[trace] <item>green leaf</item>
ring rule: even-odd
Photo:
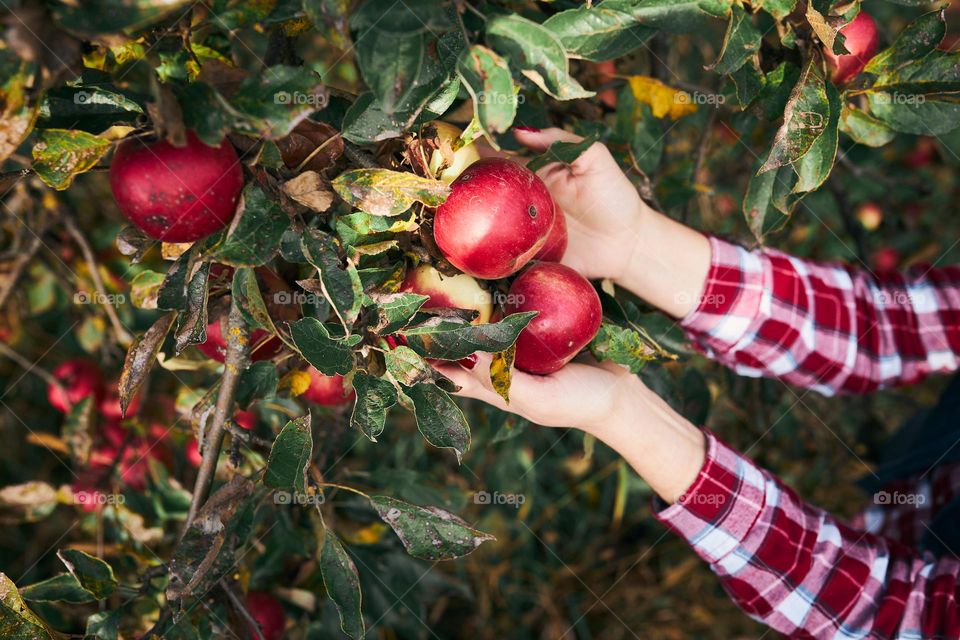
[[[241,375],[237,390],[237,404],[242,407],[248,407],[255,399],[271,397],[275,395],[279,381],[279,375],[275,364],[267,360],[252,363]]]
[[[864,71],[882,77],[895,72],[898,67],[910,64],[934,52],[946,34],[945,16],[942,10],[938,10],[922,15],[900,32],[896,40],[891,46],[875,55],[864,68]]]
[[[270,488],[302,493],[306,492],[309,465],[313,450],[310,414],[290,420],[282,429],[276,438],[271,449],[263,479],[264,484]]]
[[[604,322],[597,334],[588,346],[592,354],[598,361],[611,361],[628,367],[631,372],[635,374],[642,370],[648,362],[662,358],[665,352],[661,348],[634,329]]]
[[[839,92],[833,84],[828,82],[825,86],[829,107],[829,118],[826,128],[800,160],[795,162],[793,166],[799,178],[791,191],[795,193],[804,193],[816,190],[826,181],[832,171],[836,157],[838,145],[838,127],[842,102]]]
[[[20,590],[21,596],[26,600],[34,602],[62,602],[74,604],[84,604],[98,600],[92,593],[82,587],[76,578],[71,573],[63,573],[25,587]]]
[[[324,532],[323,546],[320,556],[320,564],[323,582],[328,595],[336,606],[340,617],[341,629],[346,636],[355,639],[363,638],[365,634],[365,627],[361,609],[362,596],[356,567],[335,534],[329,529]]]
[[[210,260],[237,267],[254,267],[264,265],[278,253],[281,240],[290,223],[290,219],[277,203],[272,199],[258,186],[251,183],[244,188],[242,201],[238,209],[237,217],[231,225],[228,235],[207,256]]]
[[[142,28],[160,20],[188,4],[189,0],[90,0],[80,3],[69,2],[65,0],[56,0],[51,3],[54,16],[61,25],[67,29],[89,34],[118,32]]]
[[[643,25],[630,13],[619,6],[625,3],[602,2],[594,6],[586,5],[554,14],[543,23],[543,27],[552,32],[560,41],[568,55],[594,61],[612,60],[623,56],[644,45],[657,33],[656,29]]]
[[[497,15],[487,22],[486,31],[487,39],[494,48],[505,55],[520,72],[545,92],[558,100],[569,100],[594,96],[595,92],[586,90],[569,74],[568,63],[563,45],[551,31],[532,21],[515,14]]]
[[[122,612],[121,608],[93,614],[88,617],[85,631],[84,640],[117,640],[119,636],[119,632]],[[177,640],[170,635],[166,635],[167,640]]]
[[[754,55],[736,71],[729,75],[729,79],[735,86],[737,102],[741,108],[745,108],[760,96],[765,84],[766,79],[760,67],[758,56]]]
[[[316,318],[308,317],[291,324],[292,339],[303,356],[310,364],[326,375],[347,374],[353,369],[354,361],[351,349],[347,341],[332,338],[329,332],[322,322]]]
[[[192,248],[179,256],[168,269],[164,281],[157,291],[157,309],[183,311],[187,305],[187,280],[195,252]]]
[[[38,123],[45,129],[78,129],[91,133],[99,133],[116,124],[133,124],[143,111],[142,106],[112,85],[82,85],[76,86],[65,86],[52,88],[44,94],[40,107]]]
[[[493,536],[475,529],[453,514],[436,507],[423,507],[385,496],[373,496],[370,502],[379,515],[397,534],[409,554],[417,558],[432,561],[455,559],[469,554],[485,541],[496,540]]]
[[[796,0],[761,0],[752,4],[754,7],[763,9],[772,15],[778,20],[782,20],[795,10]]]
[[[755,174],[751,178],[743,202],[743,210],[745,218],[751,231],[758,242],[763,243],[766,235],[782,228],[790,217],[787,202],[796,180],[796,174],[790,166]],[[763,164],[758,161],[757,165]]]
[[[457,69],[459,76],[472,99],[475,117],[488,137],[507,131],[516,117],[518,103],[516,93],[516,88],[507,62],[493,51],[481,45],[473,45],[460,59]]]
[[[437,207],[445,201],[450,192],[450,187],[442,181],[423,177],[407,172],[400,172],[377,168],[349,170],[339,175],[332,183],[335,190],[348,204],[372,215],[381,216],[395,216],[405,212],[416,202],[420,202],[430,207]]]
[[[335,238],[317,229],[309,229],[301,236],[301,247],[303,255],[318,271],[324,297],[329,301],[348,335],[357,318],[363,301],[363,288],[355,265],[349,263],[343,268]]]
[[[430,297],[412,293],[404,293],[382,294],[375,293],[370,296],[376,304],[379,320],[376,327],[379,335],[387,335],[405,327]]]
[[[406,393],[414,405],[417,426],[427,442],[436,447],[453,449],[459,462],[464,452],[469,448],[471,440],[470,430],[462,411],[447,392],[431,383],[421,383],[408,388]]]
[[[80,130],[46,129],[41,132],[38,142],[33,146],[33,170],[46,184],[57,190],[63,190],[71,185],[75,176],[88,171],[100,160],[110,147],[110,141]]]
[[[813,144],[827,129],[830,117],[830,108],[824,80],[811,61],[807,64],[787,102],[783,118],[783,122],[774,139],[773,145],[759,173],[764,173],[794,162],[806,154]]]
[[[434,371],[419,354],[408,347],[401,345],[384,352],[385,365],[388,373],[400,384],[406,386],[411,386],[427,381],[432,381],[434,377]]]
[[[273,139],[285,136],[303,119],[327,104],[327,90],[317,74],[307,67],[276,65],[262,70],[243,81],[230,99],[231,108],[240,114],[234,124],[242,132]]]
[[[57,556],[63,562],[70,574],[74,576],[81,587],[92,594],[98,600],[105,599],[114,593],[118,585],[118,581],[114,574],[112,567],[104,561],[79,550],[64,549],[57,552]]]
[[[524,312],[510,315],[497,323],[476,325],[465,325],[448,322],[430,323],[416,327],[409,328],[401,332],[407,338],[408,346],[424,357],[446,360],[459,360],[479,351],[494,353],[503,351],[514,344],[519,334],[538,312]]]
[[[126,355],[118,386],[122,411],[124,413],[145,379],[156,360],[161,347],[175,320],[176,314],[171,312],[156,320],[152,326],[130,346]]]
[[[0,573],[0,636],[6,640],[53,640],[56,636],[50,631],[39,617],[28,608],[19,593],[16,586],[9,577],[4,574]]]
[[[730,19],[718,60],[713,64],[713,71],[722,75],[728,75],[738,70],[759,51],[762,38],[762,34],[753,24],[752,15],[745,10],[741,5],[735,4],[732,9]]]
[[[863,111],[844,102],[839,125],[841,131],[848,135],[857,143],[872,147],[880,147],[886,145],[894,139],[896,133],[884,123]]]
[[[548,164],[555,162],[560,162],[569,165],[573,163],[578,158],[598,140],[598,135],[594,133],[586,137],[581,142],[565,142],[563,141],[553,142],[545,152],[531,159],[527,164],[527,168],[533,171],[537,171]]]
[[[353,383],[356,394],[356,402],[350,420],[351,427],[357,429],[372,441],[376,442],[377,437],[383,432],[388,411],[398,402],[398,394],[396,388],[387,380],[358,371],[354,376]]]
[[[150,270],[145,270],[136,274],[130,283],[130,290],[131,302],[136,308],[143,309],[157,309],[158,294],[166,278],[166,274]]]
[[[261,293],[255,270],[250,268],[239,268],[234,273],[232,282],[231,293],[247,324],[252,328],[263,328],[276,335],[277,332]]]

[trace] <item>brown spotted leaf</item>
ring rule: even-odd
[[[378,514],[397,534],[409,554],[417,558],[433,561],[455,559],[469,554],[485,541],[495,540],[494,536],[475,529],[456,515],[435,507],[423,507],[385,496],[373,496],[370,501]]]
[[[124,414],[132,399],[143,383],[153,364],[166,337],[172,326],[177,314],[170,313],[158,319],[140,338],[132,344],[127,353],[119,383],[119,391],[122,415]]]
[[[450,192],[449,186],[440,181],[418,176],[411,173],[391,171],[387,169],[371,168],[344,172],[333,181],[333,186],[337,193],[349,204],[372,215],[395,216],[407,211],[415,202],[420,202],[430,207],[436,207],[443,203]]]

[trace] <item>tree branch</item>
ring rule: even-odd
[[[63,218],[67,230],[79,246],[90,271],[96,290],[102,301],[102,305],[110,321],[118,340],[124,347],[128,347],[134,340],[122,324],[110,299],[99,271],[97,261],[91,247],[71,216],[67,214]]]
[[[242,373],[249,364],[249,340],[248,329],[235,298],[231,302],[228,320],[227,345],[223,376],[220,386],[211,425],[205,429],[201,440],[202,458],[194,488],[190,507],[183,531],[186,532],[192,524],[200,508],[206,500],[215,475],[216,466],[226,430],[226,426],[233,412],[238,384]]]
[[[225,579],[220,579],[219,584],[226,594],[236,610],[248,624],[254,635],[257,640],[266,640],[261,628],[259,624],[247,608],[245,604],[227,583]]]

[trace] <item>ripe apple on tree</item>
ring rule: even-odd
[[[593,339],[599,329],[603,317],[599,298],[591,283],[573,269],[557,263],[537,262],[521,273],[512,283],[504,311],[508,314],[527,311],[540,312],[521,333],[516,344],[515,366],[524,372],[545,375],[559,370]]]
[[[844,85],[860,73],[870,60],[877,53],[879,46],[879,34],[876,23],[870,14],[865,11],[861,10],[853,20],[838,31],[845,37],[844,44],[849,54],[837,55],[825,47],[823,53],[829,65],[833,70],[832,78],[834,83],[838,85]]]
[[[245,606],[259,626],[265,640],[280,640],[283,636],[286,623],[286,615],[281,603],[269,593],[261,591],[251,591],[245,597]],[[256,637],[254,630],[250,629],[250,637]]]
[[[879,228],[883,221],[883,211],[879,205],[873,202],[867,202],[858,206],[855,211],[855,216],[866,231],[874,231]]]
[[[327,376],[311,366],[307,370],[310,376],[310,384],[306,391],[300,396],[304,399],[322,406],[332,407],[339,406],[352,402],[356,396],[353,389],[347,390],[344,384],[344,378],[340,375]]]
[[[452,308],[474,310],[478,313],[477,317],[473,320],[473,324],[483,324],[490,321],[493,305],[493,300],[490,292],[480,286],[474,278],[465,274],[445,276],[431,266],[424,263],[414,268],[408,270],[399,291],[429,296],[428,300],[423,304],[423,309]]]
[[[483,279],[499,279],[515,273],[532,259],[544,244],[554,224],[555,214],[554,202],[542,180],[526,167],[502,158],[486,158],[472,164],[451,185],[451,192],[445,202],[438,207],[433,224],[434,237],[441,252],[456,267],[468,275]]]
[[[53,385],[48,385],[47,392],[48,401],[54,408],[63,413],[68,413],[72,406],[89,396],[94,396],[97,401],[101,400],[104,395],[101,372],[98,366],[92,362],[82,359],[71,359],[60,364],[52,371],[52,375],[62,384],[59,388]]]
[[[188,131],[185,147],[176,147],[165,140],[146,141],[139,138],[128,138],[116,150],[110,168],[110,182],[114,197],[122,213],[136,226],[152,238],[166,242],[191,242],[207,236],[227,225],[233,219],[243,184],[243,173],[236,152],[225,138],[216,148],[204,144],[192,131]]]
[[[441,121],[432,121],[431,125],[436,128],[440,148],[433,151],[430,158],[429,167],[430,172],[440,180],[448,184],[454,181],[468,167],[480,159],[480,155],[475,145],[468,144],[458,147],[454,146],[459,140],[462,132],[457,126]],[[447,165],[448,157],[443,151],[447,146],[452,154],[452,158]]]

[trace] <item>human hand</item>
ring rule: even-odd
[[[601,278],[620,279],[628,268],[645,213],[650,211],[605,145],[597,141],[570,165],[558,162],[547,165],[538,171],[560,209],[565,213],[568,229],[569,245],[562,262],[589,278]],[[534,151],[543,152],[554,142],[579,142],[582,137],[558,128],[551,128],[539,131],[515,127],[514,134],[517,141]]]
[[[706,455],[705,439],[702,432],[681,416],[626,369],[613,363],[591,364],[571,363],[549,376],[537,376],[513,370],[509,405],[493,390],[488,373],[491,355],[479,353],[477,365],[470,371],[452,363],[434,366],[461,388],[457,395],[476,399],[521,416],[541,426],[578,428],[593,435],[620,454],[651,486],[660,497],[669,503],[676,501],[687,491],[699,473]]]

